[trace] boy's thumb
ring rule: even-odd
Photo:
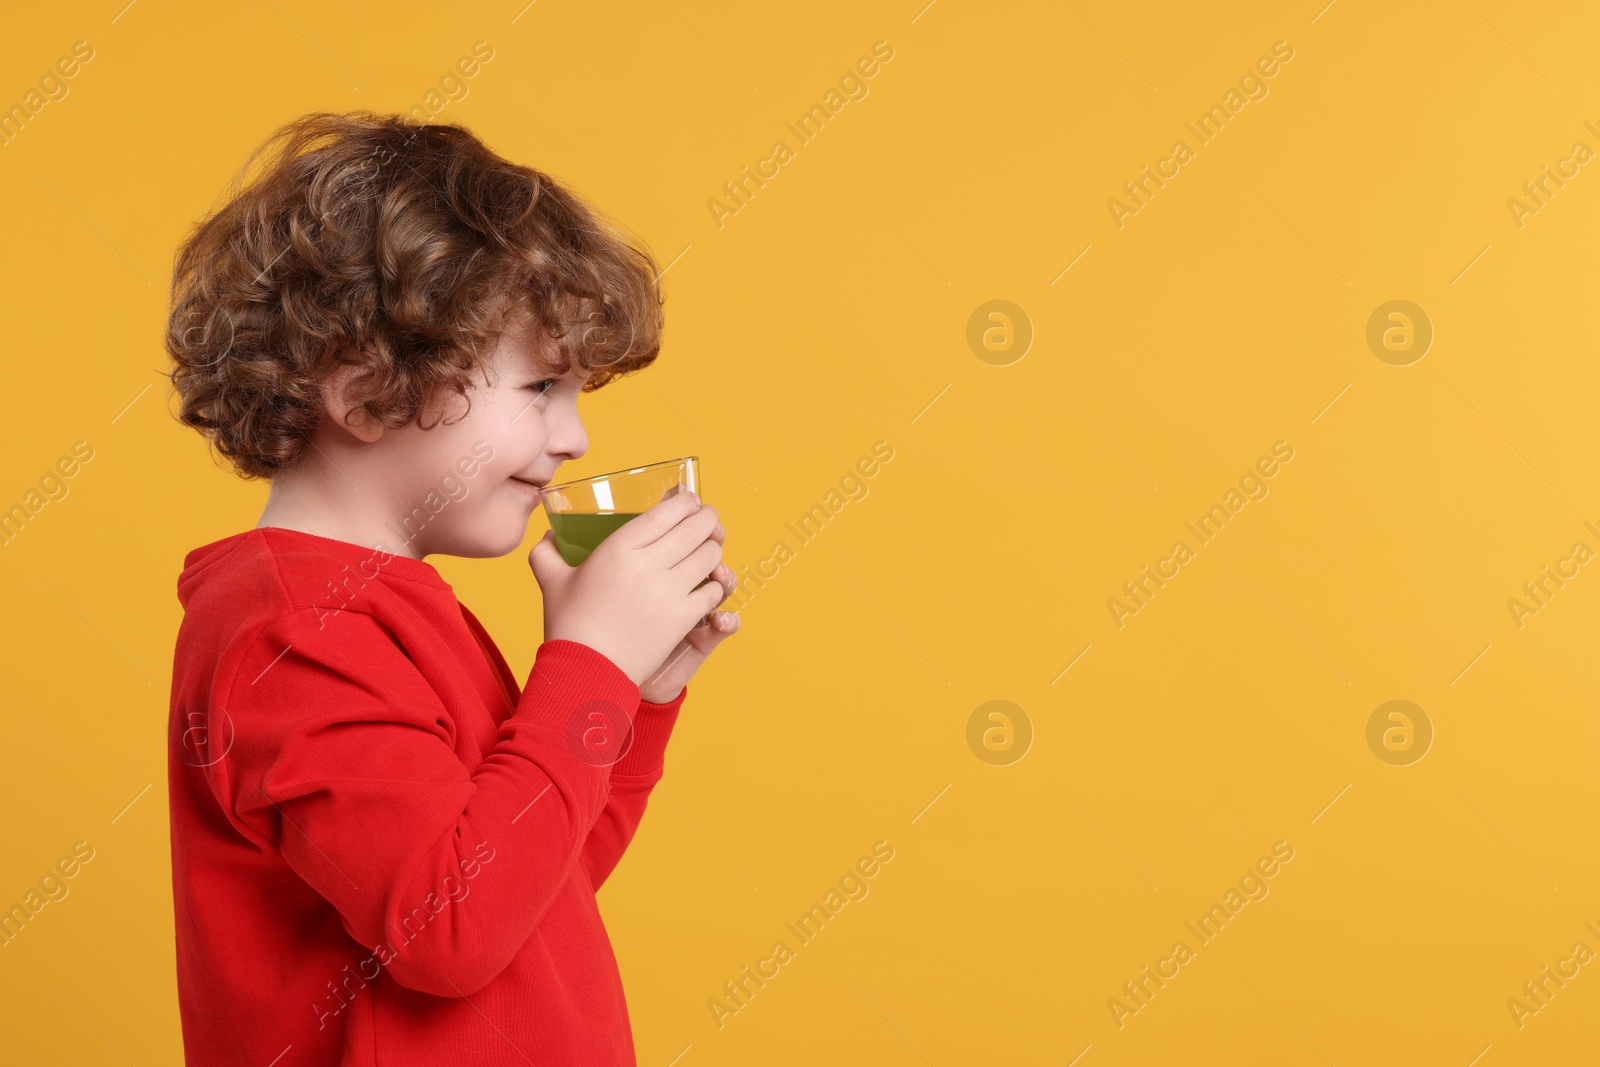
[[[542,538],[534,545],[529,554],[529,564],[536,580],[543,587],[548,587],[552,581],[559,581],[558,575],[561,571],[570,569],[561,556],[555,542],[553,531],[546,531]]]

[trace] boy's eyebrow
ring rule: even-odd
[[[554,369],[541,350],[528,346],[524,346],[519,349],[517,361],[518,366],[529,373],[543,373]]]
[[[575,360],[565,373],[560,372],[540,354],[531,350],[526,350],[521,360],[520,364],[524,373],[537,376],[562,377],[576,376],[580,381],[588,379],[589,373]]]

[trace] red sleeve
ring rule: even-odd
[[[463,997],[481,989],[510,963],[569,876],[609,794],[611,768],[592,762],[570,740],[572,723],[601,707],[624,719],[638,708],[638,687],[615,663],[591,647],[563,639],[542,642],[519,704],[502,724],[495,744],[472,775],[455,753],[455,719],[391,633],[371,616],[346,610],[337,630],[319,630],[310,610],[272,622],[243,660],[226,709],[235,732],[228,755],[206,769],[214,792],[236,826],[267,848],[277,847],[287,864],[335,907],[349,936],[378,953],[393,978],[404,986],[438,996]],[[405,925],[417,907],[430,917],[426,935],[408,939]],[[485,855],[492,848],[493,870],[465,885]]]
[[[594,889],[598,890],[615,867],[631,841],[642,817],[650,794],[664,773],[664,752],[687,692],[686,686],[669,702],[661,704],[640,700],[633,722],[633,738],[630,749],[612,765],[609,798],[584,845],[582,857]]]

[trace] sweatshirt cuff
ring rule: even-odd
[[[656,703],[640,699],[633,722],[633,737],[629,750],[612,766],[612,776],[654,776],[664,769],[664,753],[687,693],[687,684],[676,697],[665,703]]]
[[[598,701],[613,721],[632,717],[639,705],[639,687],[617,664],[591,646],[565,639],[551,639],[543,642],[538,649],[519,703],[519,714],[534,721],[542,722],[566,731],[582,718],[585,705]]]

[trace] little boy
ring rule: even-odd
[[[734,589],[716,511],[686,492],[672,495],[610,536],[579,568],[567,567],[548,533],[528,556],[543,598],[544,639],[521,689],[488,633],[425,556],[499,557],[519,547],[543,485],[588,448],[576,396],[651,364],[660,349],[660,300],[653,261],[546,174],[503,160],[463,128],[363,112],[310,114],[287,125],[250,157],[224,205],[196,227],[176,256],[167,344],[182,422],[201,431],[243,477],[271,480],[260,524],[187,553],[177,591],[186,612],[176,642],[169,730],[169,777],[178,992],[187,1062],[250,1067],[635,1064],[624,990],[595,897],[637,829],[693,672],[738,623],[728,612],[695,626]],[[252,183],[244,174],[271,147]]]

